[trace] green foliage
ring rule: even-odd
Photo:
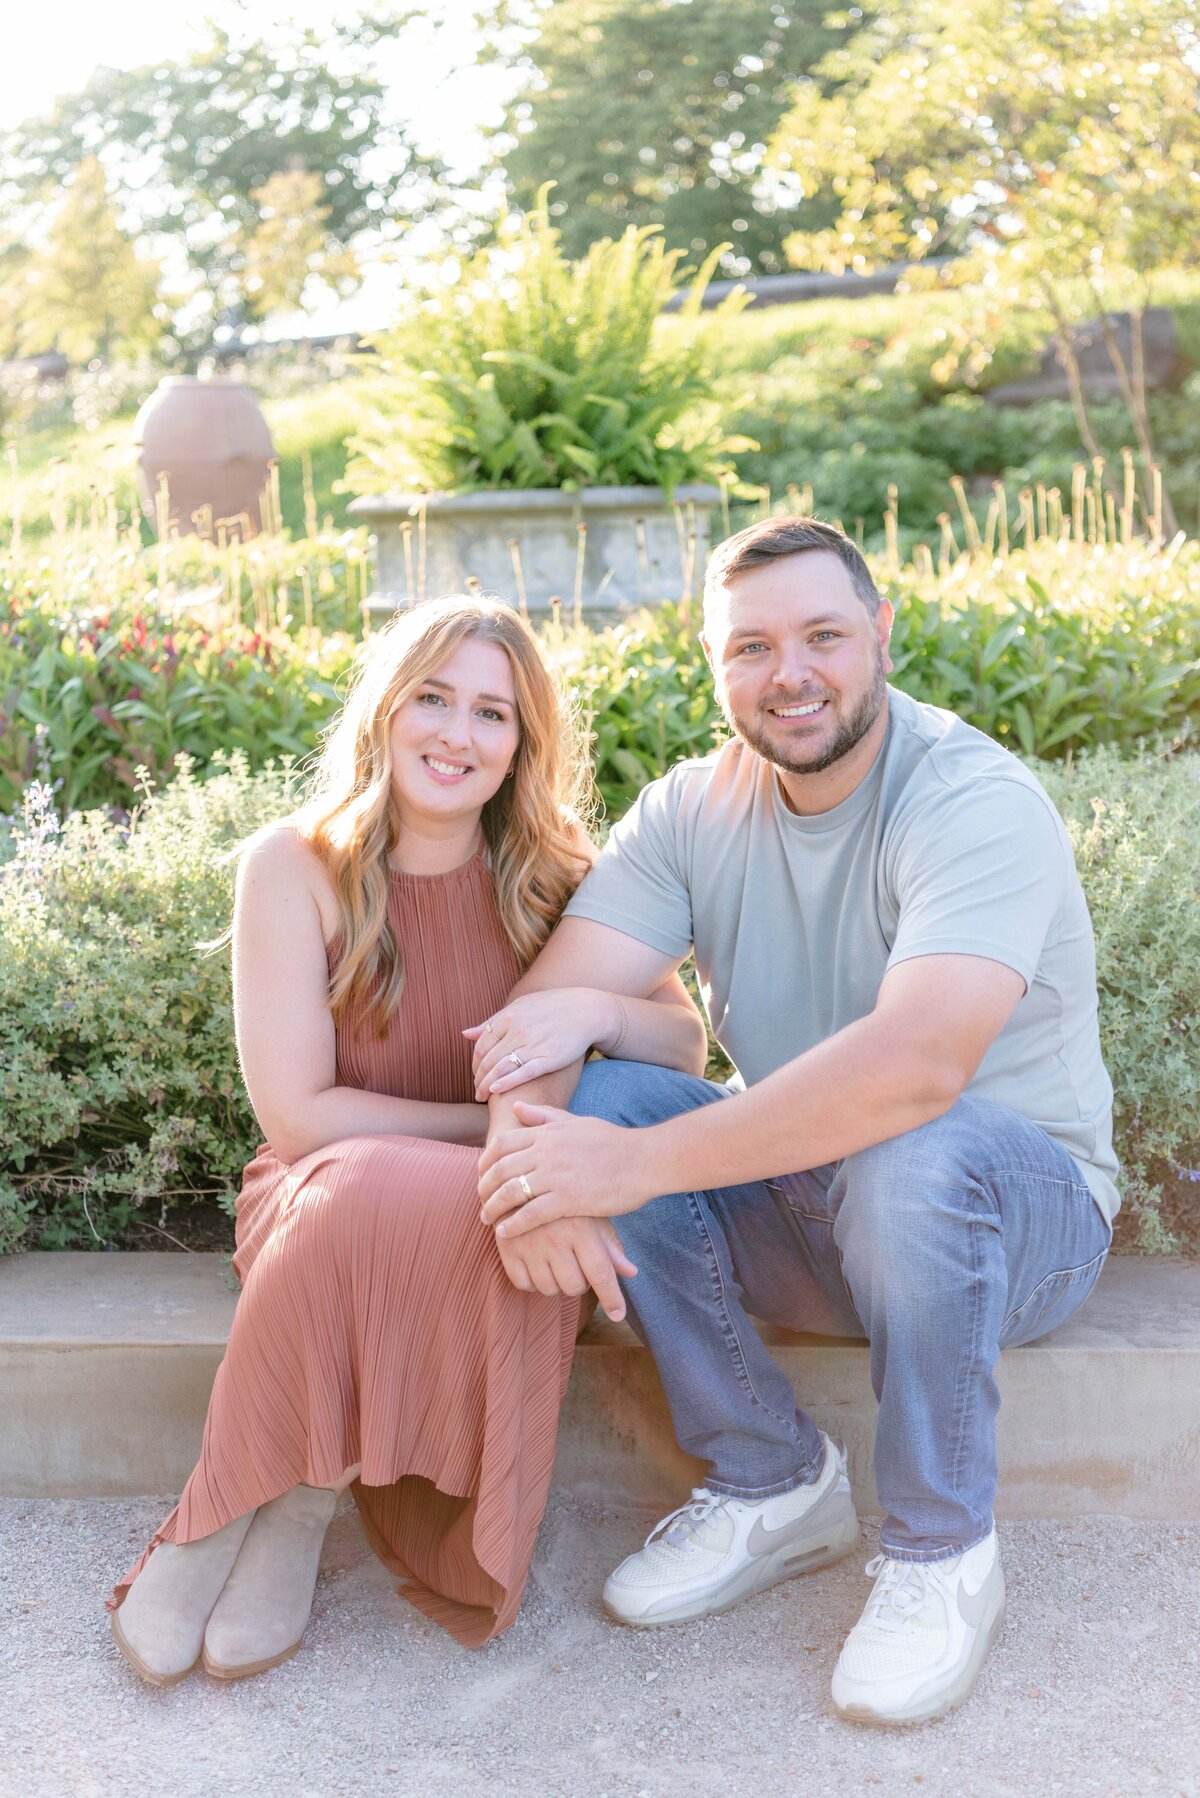
[[[77,612],[12,567],[0,569],[0,695],[0,814],[18,811],[24,785],[39,771],[53,784],[63,807],[132,806],[141,767],[161,781],[182,753],[206,764],[221,752],[241,749],[256,767],[273,758],[305,756],[338,705],[338,685],[353,655],[353,641],[342,632],[324,636],[315,625],[288,630],[279,623],[279,609],[303,604],[303,588],[282,578],[258,589],[257,624],[244,623],[232,596],[247,587],[245,564],[191,541],[169,547],[165,555],[219,566],[222,577],[197,609],[164,604],[163,590],[147,586],[145,565],[127,567],[128,588],[108,605],[89,607],[83,594]],[[335,586],[334,569],[346,580],[348,547],[342,544],[339,561],[332,556],[309,577],[311,561],[301,564],[317,605],[330,603],[319,592],[322,576],[340,608],[346,608],[345,587]],[[288,545],[277,548],[286,563]]]
[[[785,190],[837,199],[838,215],[824,230],[801,229],[788,243],[789,254],[803,268],[860,269],[903,258],[919,260],[950,242],[971,252],[955,278],[980,281],[997,297],[1042,307],[1069,375],[1078,380],[1070,333],[1083,305],[1092,317],[1116,310],[1116,289],[1130,289],[1134,349],[1122,354],[1114,336],[1108,347],[1142,465],[1144,499],[1150,507],[1157,450],[1138,372],[1141,320],[1163,266],[1195,264],[1200,211],[1200,74],[1197,61],[1200,31],[1195,0],[1034,0],[1015,9],[1006,0],[910,0],[880,12],[818,71],[842,84],[831,98],[814,86],[800,89],[772,144],[771,161]],[[1084,395],[1073,394],[1083,445],[1094,455]],[[1176,521],[1165,499],[1166,531],[1173,536]]]
[[[188,770],[144,804],[124,831],[99,812],[73,815],[57,838],[48,792],[35,792],[13,859],[0,873],[0,1249],[26,1238],[47,1247],[92,1247],[119,1241],[142,1209],[157,1223],[193,1199],[229,1198],[258,1138],[234,1054],[227,954],[200,950],[226,930],[233,872],[222,852],[288,807],[289,778],[278,770],[249,778],[243,759],[199,785]]]
[[[760,445],[736,458],[739,477],[781,499],[789,487],[811,490],[814,510],[855,532],[860,519],[866,543],[881,543],[889,484],[898,487],[901,542],[907,549],[920,540],[937,547],[940,513],[957,514],[948,479],[959,474],[968,482],[968,499],[982,525],[997,479],[1007,488],[1011,535],[1017,534],[1019,490],[1038,483],[1069,496],[1073,466],[1083,458],[1078,419],[1067,401],[1043,402],[1029,408],[995,407],[983,397],[991,386],[1033,374],[1051,324],[1046,315],[1025,306],[1003,306],[976,290],[946,290],[744,312],[732,330],[711,333],[708,351],[743,398],[725,414],[727,427]],[[1200,489],[1199,377],[1192,374],[1177,391],[1154,392],[1148,399],[1148,423],[1182,524],[1196,528],[1195,496]],[[1120,492],[1122,447],[1137,443],[1126,408],[1115,398],[1088,402],[1089,426]],[[1200,349],[1196,276],[1163,274],[1161,284],[1171,304],[1182,344]],[[1134,499],[1135,529],[1145,530],[1149,511],[1144,492]],[[1086,298],[1070,288],[1066,297],[1072,307],[1085,305]]]
[[[715,477],[741,443],[724,437],[717,416],[718,385],[698,338],[656,330],[663,306],[675,289],[680,252],[667,250],[653,230],[629,228],[618,240],[600,239],[577,265],[566,260],[543,202],[531,215],[502,223],[497,247],[476,254],[432,281],[423,299],[413,297],[394,329],[376,341],[382,371],[375,412],[352,439],[347,483],[361,491],[577,488],[596,484],[661,486],[669,492],[684,481]],[[683,315],[694,318],[711,268],[711,257],[691,283]],[[741,298],[730,296],[719,310],[725,321],[739,309]]]
[[[1196,591],[1200,547],[1191,544],[1176,560],[1135,547],[1128,552],[1049,544],[1038,554],[993,568],[964,561],[952,577],[923,587],[902,576],[883,586],[895,596],[897,619],[893,642],[894,683],[920,700],[953,710],[997,740],[1029,756],[1054,757],[1103,744],[1132,748],[1145,739],[1190,732],[1200,711],[1200,606]]]
[[[1125,1208],[1118,1220],[1118,1244],[1153,1252],[1184,1246],[1200,1250],[1200,756],[1123,758],[1106,749],[1066,765],[1041,765],[1036,770],[1067,822],[1096,932],[1102,1046],[1115,1091],[1116,1143],[1122,1166]]]
[[[1200,138],[1197,16],[1193,0],[1030,0],[1016,10],[1003,0],[909,0],[879,13],[828,57],[819,74],[840,84],[832,98],[817,84],[800,87],[770,149],[780,180],[808,195],[825,190],[837,196],[840,214],[828,231],[800,234],[792,251],[799,266],[861,267],[872,262],[924,257],[940,246],[953,219],[996,269],[1012,273],[1026,289],[1075,274],[1102,282],[1112,271],[1145,274],[1194,254],[1200,190],[1193,177]]]
[[[265,635],[240,627],[212,634],[199,625],[136,612],[120,620],[102,615],[67,626],[38,613],[0,622],[0,812],[16,810],[25,783],[42,763],[67,808],[107,805],[128,808],[133,802],[142,767],[156,780],[166,778],[184,753],[206,764],[223,752],[239,749],[257,766],[274,757],[306,755],[338,706],[338,681],[349,665],[353,648],[347,638],[297,640],[280,631]]]
[[[106,611],[80,591],[80,609],[72,614],[63,596],[37,597],[34,568],[10,584],[8,611],[0,614],[0,813],[16,810],[24,784],[43,766],[65,806],[132,805],[139,764],[163,779],[181,751],[205,765],[223,750],[242,749],[252,768],[282,754],[304,757],[333,713],[354,650],[351,635],[305,628],[295,571],[289,583],[290,630],[253,601],[280,592],[277,576],[250,582],[242,559],[235,571],[247,621],[230,604],[230,558],[187,540],[168,549],[167,557],[195,557],[225,582],[202,609],[166,605],[148,578],[161,552],[141,552],[139,585],[126,569],[126,596]],[[1173,556],[1136,544],[1127,549],[1046,542],[1002,560],[963,556],[942,575],[877,566],[877,578],[896,607],[894,684],[928,702],[946,706],[1023,754],[1058,757],[1106,743],[1133,749],[1144,740],[1186,734],[1200,712],[1200,545],[1186,545]],[[686,605],[668,604],[630,616],[601,631],[545,629],[546,651],[576,696],[593,736],[598,789],[609,812],[619,811],[650,777],[707,742],[719,719],[709,671],[696,642],[700,619]],[[310,588],[335,619],[352,619],[345,583],[357,581],[356,549],[335,538]],[[313,554],[311,545],[279,546],[275,554]],[[185,592],[185,560],[167,571]]]
[[[721,722],[709,668],[697,640],[700,619],[687,606],[670,603],[637,614],[601,632],[546,633],[547,658],[577,699],[582,722],[591,735],[596,786],[607,816],[618,817],[647,782],[679,760],[708,751]]]
[[[634,226],[660,225],[668,246],[701,255],[727,243],[725,262],[733,272],[776,272],[785,266],[782,237],[801,221],[793,209],[781,214],[772,199],[754,191],[764,148],[789,104],[793,85],[854,29],[847,14],[835,29],[826,24],[826,6],[806,0],[787,8],[759,0],[560,0],[538,11],[536,35],[525,51],[530,73],[506,109],[504,169],[518,206],[530,206],[547,178],[557,183],[551,213],[558,219],[568,255],[581,258],[594,237]],[[828,205],[809,222],[825,224],[834,210]]]

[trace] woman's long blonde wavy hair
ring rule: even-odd
[[[547,670],[530,629],[508,605],[496,599],[457,596],[428,601],[395,616],[366,646],[343,710],[323,743],[308,800],[293,821],[329,872],[341,913],[340,958],[329,988],[334,1021],[342,1021],[359,1002],[372,1002],[377,1033],[383,1034],[402,992],[404,972],[388,920],[389,860],[401,833],[391,787],[390,725],[399,708],[469,637],[496,644],[506,652],[512,669],[519,738],[510,773],[481,813],[499,914],[522,971],[530,964],[547,938],[586,866],[579,841],[590,783],[583,739],[566,700]]]

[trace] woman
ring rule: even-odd
[[[583,757],[526,625],[500,601],[449,598],[402,614],[372,640],[349,699],[321,757],[312,798],[299,813],[252,839],[241,857],[233,926],[235,1031],[248,1092],[267,1141],[243,1176],[233,1265],[243,1285],[226,1357],[217,1375],[199,1461],[176,1508],[109,1603],[118,1648],[150,1683],[172,1685],[197,1664],[227,1680],[263,1670],[296,1651],[309,1615],[322,1539],[340,1491],[350,1484],[372,1546],[418,1608],[468,1646],[480,1646],[514,1621],[548,1491],[558,1417],[581,1313],[581,1299],[516,1291],[478,1214],[477,1163],[487,1124],[487,1089],[520,1074],[514,1053],[476,1091],[471,1046],[546,938],[592,854],[572,807],[583,778]],[[518,1010],[558,1066],[595,1047],[699,1071],[704,1028],[677,978],[651,999],[617,1003],[601,991],[526,996],[505,1010],[510,1034]],[[613,1238],[612,1266],[631,1272]]]

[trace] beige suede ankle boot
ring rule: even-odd
[[[200,1658],[206,1625],[237,1558],[255,1513],[251,1511],[206,1537],[187,1544],[161,1543],[111,1618],[112,1635],[120,1652],[144,1681],[159,1687],[171,1687],[186,1677]]]
[[[205,1671],[219,1679],[235,1679],[261,1672],[289,1658],[300,1646],[311,1609],[323,1539],[337,1503],[337,1492],[300,1484],[259,1509],[205,1630],[202,1659]]]

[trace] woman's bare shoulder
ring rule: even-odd
[[[239,861],[239,888],[251,882],[272,896],[303,889],[311,895],[322,918],[323,933],[329,942],[336,933],[340,916],[337,901],[327,868],[294,819],[283,819],[265,826],[246,842]]]

